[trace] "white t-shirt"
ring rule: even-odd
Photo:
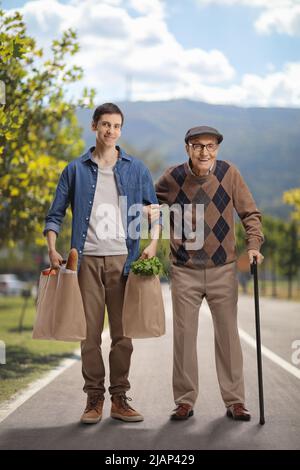
[[[113,171],[113,166],[109,166],[104,168],[98,168],[98,176],[90,220],[86,240],[83,252],[84,255],[100,256],[119,255],[127,254],[126,238],[119,205],[119,196]]]

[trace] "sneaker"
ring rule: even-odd
[[[94,424],[100,421],[102,417],[102,413],[104,401],[104,397],[98,394],[92,394],[87,396],[87,404],[83,414],[82,415],[80,420],[82,423],[89,424]]]
[[[111,417],[117,419],[128,422],[134,422],[143,421],[143,416],[131,407],[128,403],[128,401],[132,401],[132,399],[128,397],[127,398],[125,393],[121,394],[116,394],[112,395],[111,399],[112,403],[111,410]]]
[[[170,419],[173,420],[185,420],[192,416],[194,414],[192,406],[188,404],[184,403],[180,403],[176,406],[178,407],[172,411],[175,411],[171,414]]]
[[[237,403],[228,407],[226,412],[227,416],[235,420],[246,421],[250,421],[251,417],[250,413],[248,411],[244,406],[242,403]]]

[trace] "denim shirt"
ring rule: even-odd
[[[79,269],[89,225],[98,176],[98,167],[91,154],[95,147],[91,147],[85,154],[69,163],[62,172],[56,190],[55,196],[45,220],[45,227],[43,232],[45,236],[48,230],[53,230],[58,236],[67,207],[71,204],[72,216],[72,228],[71,247],[76,248],[79,256],[78,269]],[[129,273],[131,262],[139,258],[140,235],[131,238],[129,227],[130,223],[135,219],[139,230],[142,213],[138,215],[130,215],[129,208],[134,204],[141,204],[146,205],[158,203],[150,172],[143,162],[125,153],[120,147],[116,146],[119,153],[119,157],[113,169],[117,188],[119,196],[127,196],[127,204],[126,231],[126,242],[128,254],[124,269],[125,276]]]

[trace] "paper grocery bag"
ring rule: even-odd
[[[165,314],[160,281],[158,276],[137,275],[130,271],[126,285],[122,317],[123,325],[123,335],[130,338],[143,338],[158,337],[165,334]]]
[[[37,303],[37,313],[32,335],[33,339],[46,339],[66,341],[80,341],[86,339],[86,322],[83,304],[80,289],[78,282],[77,271],[72,271],[61,266],[58,270],[49,269],[42,272],[40,276]]]
[[[32,337],[35,339],[53,339],[54,313],[54,303],[55,296],[58,277],[58,271],[49,269],[43,271],[40,275],[38,290],[37,302],[36,307],[37,311]]]

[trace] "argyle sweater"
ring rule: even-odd
[[[170,235],[171,259],[175,264],[193,267],[211,267],[236,261],[234,213],[235,209],[245,229],[247,248],[259,250],[263,241],[263,235],[261,227],[261,215],[247,186],[237,168],[227,161],[217,160],[211,172],[205,176],[197,176],[192,173],[188,162],[168,168],[158,181],[156,185],[157,197],[160,203],[169,205],[178,204],[181,210],[188,203],[192,209],[192,229],[196,230],[196,204],[204,204],[204,242],[201,248],[191,250],[186,241],[190,239],[185,236],[183,221],[180,238],[174,236],[174,212],[170,210]]]

